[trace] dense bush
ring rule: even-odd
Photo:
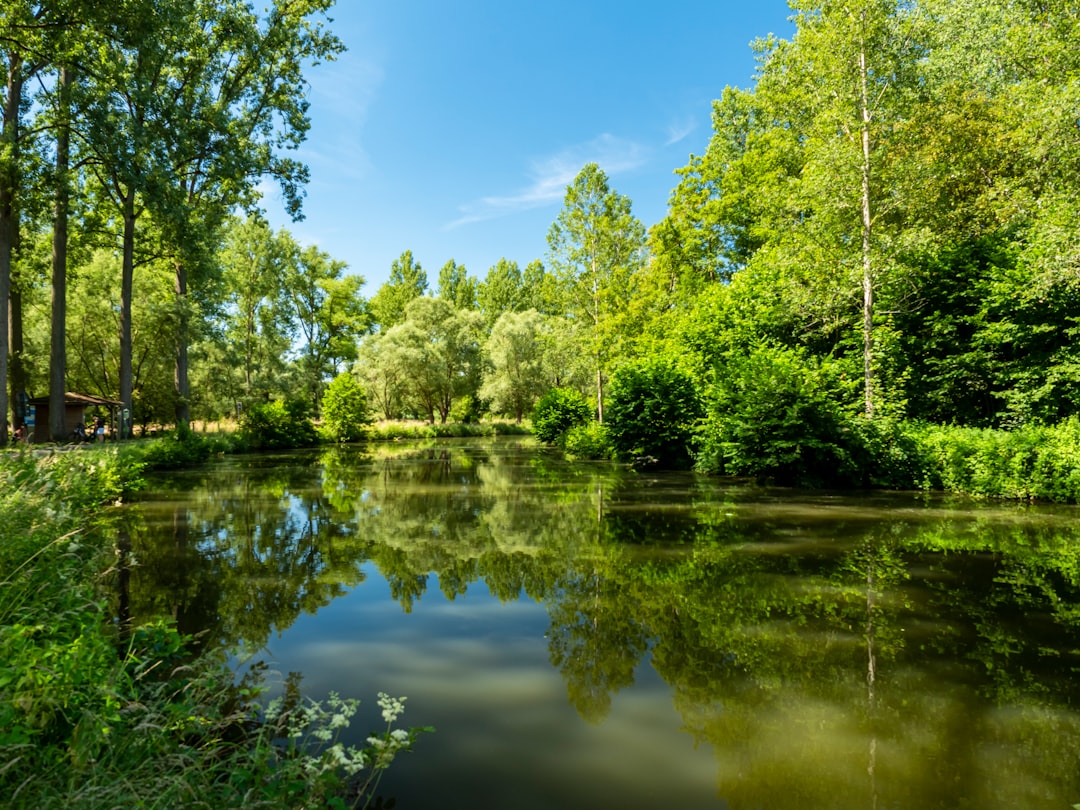
[[[567,454],[578,459],[611,459],[613,452],[606,427],[594,421],[589,422],[571,427],[562,438],[562,445]]]
[[[349,372],[343,372],[333,379],[328,386],[322,400],[322,432],[327,439],[334,442],[347,442],[358,441],[364,437],[368,426],[372,421],[368,406],[366,393],[355,376]]]
[[[684,468],[691,465],[691,444],[697,424],[703,413],[702,404],[691,377],[666,360],[653,360],[626,366],[618,370],[612,379],[605,409],[605,425],[610,443],[617,456],[624,459],[648,458],[663,468]]]
[[[549,444],[561,444],[568,431],[575,426],[586,424],[591,417],[592,411],[582,394],[574,389],[562,388],[554,388],[541,398],[534,409],[532,421],[534,435],[543,442]]]
[[[136,442],[122,446],[121,451],[124,457],[133,459],[144,465],[146,469],[165,469],[182,465],[207,461],[212,456],[236,451],[240,442],[223,436],[209,436],[188,430],[159,438]]]
[[[317,433],[311,418],[311,406],[303,399],[290,399],[283,401],[278,400],[254,405],[245,411],[240,421],[241,434],[244,441],[253,449],[279,449],[311,446],[317,442]]]
[[[1043,500],[1071,503],[1080,503],[1080,419],[1074,417],[1054,426],[1032,425],[1012,431],[989,429],[923,426],[916,431],[914,436],[926,461],[921,485],[926,488],[994,497]]]
[[[707,414],[700,437],[697,467],[707,472],[769,480],[782,485],[819,486],[845,486],[865,484],[867,461],[863,439],[853,416],[842,407],[843,392],[838,371],[826,363],[808,358],[794,350],[766,346],[725,363],[717,370],[717,380],[708,396]]]

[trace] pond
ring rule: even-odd
[[[936,808],[1069,808],[1080,799],[1080,509],[989,503],[911,493],[840,494],[769,489],[679,473],[640,473],[608,464],[572,464],[518,440],[446,440],[231,458],[157,477],[123,518],[137,564],[126,581],[120,606],[138,619],[171,615],[182,631],[267,662],[273,671],[302,673],[304,694],[320,699],[332,690],[364,701],[356,742],[379,725],[376,692],[408,696],[404,724],[437,726],[390,769],[379,791],[402,808]]]

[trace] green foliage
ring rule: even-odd
[[[575,458],[600,460],[612,458],[614,454],[607,426],[594,421],[589,421],[584,424],[576,424],[569,428],[563,437],[562,442],[563,448],[568,455]]]
[[[1000,498],[1044,500],[1080,504],[1080,419],[1073,417],[1055,426],[1029,426],[1012,431],[989,429],[925,426],[914,433],[926,461],[922,487]]]
[[[250,407],[243,415],[240,422],[242,439],[253,449],[278,449],[304,447],[314,445],[318,439],[316,429],[311,419],[311,405],[304,399],[288,399],[256,404]]]
[[[373,441],[390,441],[445,438],[490,437],[505,435],[514,436],[529,436],[528,428],[512,422],[495,420],[488,422],[449,422],[445,424],[438,424],[407,422],[380,422],[373,425],[368,432],[368,438]]]
[[[203,463],[213,456],[236,451],[239,448],[237,438],[218,436],[209,436],[189,431],[183,431],[158,438],[122,445],[121,450],[124,457],[136,460],[148,469],[166,469],[187,464]]]
[[[449,413],[449,421],[464,424],[475,424],[480,420],[484,412],[483,404],[477,397],[471,394],[467,394],[454,400]]]
[[[717,380],[709,395],[697,462],[699,469],[708,472],[770,480],[783,485],[846,485],[862,483],[858,460],[861,442],[850,417],[843,409],[837,368],[789,349],[763,347],[744,357],[733,358],[717,370]]]
[[[666,359],[643,361],[620,368],[612,378],[606,409],[606,428],[611,446],[620,458],[650,457],[651,462],[665,468],[684,468],[691,465],[691,443],[699,420],[704,413],[700,399],[691,377]]]
[[[536,405],[532,418],[533,432],[538,439],[547,444],[560,444],[570,428],[587,423],[591,415],[591,409],[582,394],[575,389],[555,388],[543,396]]]
[[[349,372],[342,372],[330,383],[323,397],[321,409],[323,422],[322,429],[324,436],[331,441],[340,442],[350,442],[362,439],[371,420],[364,389],[353,374]]]

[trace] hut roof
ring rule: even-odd
[[[123,406],[123,402],[104,398],[70,392],[65,392],[64,397],[65,404],[69,404],[91,406],[114,406],[118,407]],[[30,398],[27,402],[32,405],[49,405],[49,396]]]

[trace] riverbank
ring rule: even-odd
[[[143,467],[154,460],[154,443],[37,456],[29,451],[0,454],[0,667],[0,793],[7,808],[206,807],[268,807],[325,806],[349,795],[351,805],[367,799],[396,752],[410,748],[419,730],[393,730],[394,712],[376,746],[359,750],[335,743],[357,702],[334,697],[324,706],[301,697],[295,690],[269,709],[259,701],[266,688],[259,670],[237,680],[221,649],[195,656],[191,642],[165,621],[137,627],[125,623],[123,610],[111,611],[103,594],[135,563],[123,542],[109,542],[112,507],[141,487]],[[207,450],[210,440],[172,443]]]

